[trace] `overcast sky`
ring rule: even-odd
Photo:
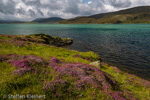
[[[19,20],[17,19],[24,20],[32,20],[36,18],[56,17],[69,18],[75,17],[78,16],[84,16],[101,13],[107,12],[114,11],[127,8],[138,6],[145,6],[149,4],[150,4],[150,0],[0,0],[0,19],[7,20]]]

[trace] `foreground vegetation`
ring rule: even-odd
[[[63,44],[68,45],[70,40],[62,39],[58,37],[54,38],[50,36],[42,34],[35,34],[37,35],[20,36],[4,35],[0,35],[0,72],[1,70],[0,77],[0,100],[7,99],[20,99],[22,95],[22,99],[39,99],[37,98],[51,100],[49,99],[64,100],[77,100],[75,99],[84,100],[150,100],[150,82],[139,78],[133,75],[128,74],[121,71],[118,68],[110,66],[102,62],[100,65],[94,62],[99,60],[99,56],[92,52],[80,52],[72,50],[68,50],[63,48],[57,47],[55,46],[62,46],[57,44]]]

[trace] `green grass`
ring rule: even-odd
[[[89,57],[91,56],[95,59],[97,59],[99,56],[96,54],[92,52],[80,52],[72,50],[68,50],[63,48],[51,46],[36,44],[32,44],[29,46],[25,46],[23,47],[19,46],[15,46],[11,44],[0,44],[0,49],[1,47],[0,54],[8,55],[6,54],[11,54],[26,55],[31,55],[35,54],[34,55],[42,57],[46,59],[50,59],[51,55],[53,57],[55,57],[62,60],[66,62],[71,62],[90,63],[90,61],[85,60],[79,57],[74,58],[73,55],[77,54],[81,55],[85,57]]]
[[[4,36],[0,36],[0,40],[7,40],[11,38]]]

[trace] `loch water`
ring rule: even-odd
[[[115,66],[117,66],[121,69],[128,72],[150,80],[150,24],[0,24],[0,34],[19,35],[25,35],[37,33],[43,33],[48,34],[52,36],[58,36],[62,38],[66,38],[69,37],[73,39],[74,43],[71,45],[64,47],[66,48],[81,51],[92,51],[97,53],[101,56],[102,60],[103,61]]]

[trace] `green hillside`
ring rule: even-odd
[[[64,20],[64,19],[57,17],[52,17],[48,18],[38,18],[30,22],[44,23],[56,23],[56,22]]]
[[[87,24],[85,23],[101,24],[114,24],[129,23],[150,23],[150,6],[140,6],[142,7],[137,7],[124,10],[113,12],[105,13],[89,16],[79,17],[66,20],[62,21],[61,21],[58,23],[65,24],[78,24],[83,23]]]

